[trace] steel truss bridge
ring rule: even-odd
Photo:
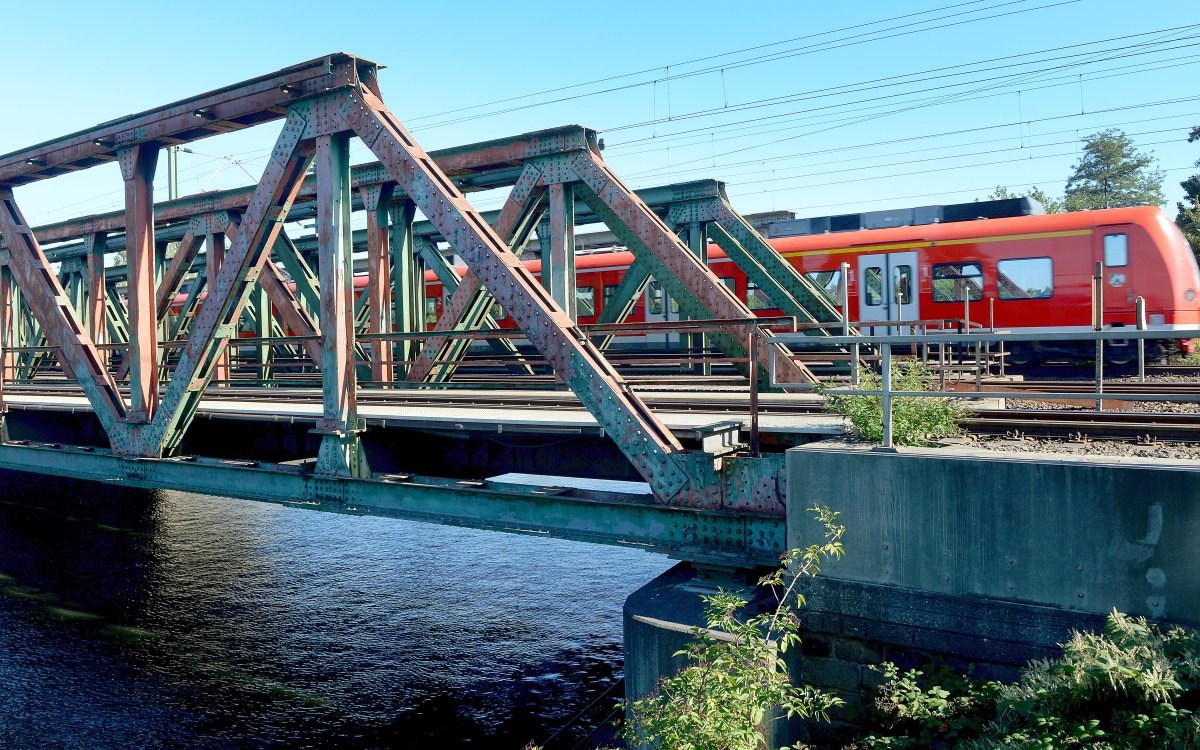
[[[424,151],[384,102],[375,63],[340,52],[0,156],[0,468],[288,503],[348,513],[381,514],[651,548],[698,562],[744,567],[775,562],[786,545],[783,449],[804,439],[805,395],[769,394],[768,373],[793,389],[817,379],[799,357],[770,338],[773,327],[820,335],[840,317],[818,289],[783,260],[729,204],[721,184],[710,180],[633,192],[604,162],[597,132],[575,125],[432,152]],[[283,121],[262,178],[253,186],[155,203],[152,184],[161,150],[212,136]],[[610,341],[659,329],[625,321],[652,278],[681,308],[680,329],[720,359],[722,374],[714,375],[707,359],[689,379],[628,375]],[[125,210],[33,228],[26,222],[16,197],[21,185],[117,161],[125,189]],[[605,225],[636,257],[595,326],[576,323],[575,228],[593,222]],[[785,314],[786,319],[760,320],[708,268],[711,238]],[[649,492],[618,483],[505,481],[520,469],[606,480],[641,480]],[[426,330],[425,271],[433,269],[448,295],[434,330]],[[466,196],[497,188],[509,190],[501,210],[481,214]],[[463,374],[478,366],[478,342],[487,342],[495,391]],[[541,249],[540,280],[523,265],[519,256],[535,232]],[[355,299],[353,256],[356,246],[366,250],[367,288]],[[358,137],[378,161],[351,167],[350,139]],[[521,332],[501,331],[489,312],[499,303]],[[313,237],[288,237],[284,224],[312,219]],[[444,246],[466,262],[462,276],[444,257]],[[255,376],[238,386],[248,348]],[[107,254],[125,253],[124,268],[106,265]],[[366,230],[352,231],[353,212],[365,214]]]

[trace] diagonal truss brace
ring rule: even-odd
[[[497,235],[506,242],[509,254],[519,255],[519,249],[525,245],[545,209],[542,202],[547,190],[545,176],[535,164],[529,163],[525,167],[509,195],[493,227]],[[459,280],[434,327],[435,332],[444,333],[463,330],[476,330],[489,317],[493,296],[482,285],[477,275],[469,268],[467,273]],[[445,382],[452,376],[455,364],[463,357],[470,343],[467,339],[439,338],[432,341],[423,348],[410,367],[407,379],[411,382]],[[510,341],[502,340],[502,348],[515,350]]]
[[[208,280],[208,295],[196,318],[174,374],[162,398],[159,411],[151,422],[139,431],[129,451],[137,455],[154,456],[174,452],[195,415],[204,391],[234,332],[233,324],[240,316],[268,261],[269,251],[281,232],[284,221],[313,159],[313,143],[304,138],[315,107],[330,95],[292,107],[261,179],[243,217],[241,226],[224,258],[216,277]]]
[[[6,240],[8,258],[0,258],[6,262],[29,308],[45,333],[50,344],[58,348],[63,361],[78,380],[102,426],[115,445],[128,412],[116,383],[107,371],[105,361],[81,323],[78,313],[73,309],[59,280],[19,209],[10,188],[0,187],[0,233]]]
[[[580,330],[553,301],[497,234],[373,93],[361,90],[350,92],[350,105],[344,110],[346,123],[379,159],[404,193],[408,195],[468,264],[478,278],[507,309],[520,328],[594,416],[661,499],[672,499],[689,482],[688,462],[678,441],[631,390]],[[706,457],[709,472],[713,471],[711,457]]]
[[[638,241],[669,274],[663,281],[673,279],[714,318],[754,320],[754,315],[683,242],[639,197],[622,182],[592,149],[572,156],[571,165],[575,177],[583,184],[577,194],[620,237],[625,227]],[[782,346],[770,345],[777,348],[775,371],[777,381],[789,383],[816,382],[816,378],[803,366],[793,361]],[[755,334],[749,326],[731,327],[727,335],[736,342],[743,352],[750,352],[750,335],[763,335],[762,330]],[[768,346],[755,347],[760,372],[770,372],[772,354]]]

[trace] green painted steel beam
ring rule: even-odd
[[[323,477],[309,473],[299,466],[185,457],[166,459],[116,457],[106,450],[9,442],[0,445],[0,468],[151,489],[174,490],[285,504],[313,510],[390,517],[639,548],[695,562],[742,567],[776,564],[785,547],[786,522],[782,513],[704,510],[655,504],[645,496],[490,482],[475,482],[410,475],[378,475],[364,479]]]
[[[650,264],[642,258],[638,256],[627,270],[611,298],[603,301],[603,308],[596,324],[605,325],[622,323],[633,311],[645,288],[650,276]],[[596,346],[602,350],[609,348],[615,336],[609,334],[594,339]]]

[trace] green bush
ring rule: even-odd
[[[738,593],[722,590],[704,598],[706,627],[693,629],[694,641],[675,656],[686,656],[689,664],[676,675],[662,679],[654,694],[630,704],[624,738],[632,745],[648,744],[662,750],[757,750],[767,747],[768,728],[778,715],[827,718],[829,710],[842,704],[841,699],[809,686],[794,684],[780,655],[800,643],[799,622],[792,609],[804,605],[804,596],[796,589],[802,579],[817,575],[823,560],[841,557],[843,527],[837,524],[837,514],[825,508],[812,509],[825,531],[824,542],[789,551],[782,558],[783,567],[761,579],[760,584],[771,589],[779,605],[757,616],[745,617],[740,614],[749,601]]]
[[[901,672],[888,663],[880,668],[886,679],[875,700],[876,723],[881,730],[858,743],[859,748],[960,748],[964,750],[994,750],[1000,748],[1033,748],[1051,750],[1071,748],[1120,749],[1160,748],[1176,750],[1200,748],[1200,717],[1195,712],[1200,702],[1200,635],[1180,628],[1162,629],[1139,618],[1113,612],[1101,634],[1075,632],[1065,645],[1062,658],[1032,662],[1013,685],[959,678],[932,681],[916,670]]]
[[[940,438],[956,435],[959,431],[958,422],[965,417],[965,410],[956,398],[896,397],[892,399],[893,442],[897,445],[927,445]],[[828,398],[826,410],[847,417],[854,432],[865,439],[875,442],[883,442],[883,417],[882,398],[878,396],[842,395],[830,388],[823,388],[819,390]],[[918,360],[897,361],[892,362],[892,391],[932,391],[929,385],[931,378],[928,369]],[[874,373],[866,373],[860,379],[859,390],[879,390],[882,386],[882,378]]]

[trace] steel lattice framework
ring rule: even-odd
[[[574,322],[574,228],[581,220],[604,222],[638,258],[601,322],[620,322],[652,275],[692,318],[734,321],[713,336],[714,344],[747,366],[747,355],[783,382],[810,382],[813,376],[777,345],[754,346],[755,316],[707,267],[709,236],[790,314],[805,322],[828,322],[837,314],[729,205],[719,184],[709,181],[678,187],[656,211],[603,161],[596,132],[576,125],[427,154],[383,102],[374,63],[347,54],[335,54],[0,157],[0,346],[35,338],[56,351],[64,371],[79,383],[108,439],[110,451],[73,452],[62,459],[95,469],[84,476],[177,487],[185,474],[202,490],[229,468],[178,454],[206,388],[228,367],[228,347],[241,319],[255,320],[261,336],[286,331],[320,370],[323,394],[319,455],[309,473],[264,464],[246,471],[267,500],[287,491],[333,503],[381,491],[362,450],[356,396],[359,381],[432,383],[450,378],[469,341],[435,334],[422,349],[414,340],[392,345],[386,334],[424,331],[424,268],[434,269],[451,295],[434,333],[495,327],[488,313],[494,299],[653,489],[656,505],[719,514],[706,521],[747,558],[767,556],[774,543],[750,543],[757,513],[773,529],[784,507],[780,460],[725,457],[685,449],[608,362],[601,347]],[[284,123],[259,183],[251,187],[154,204],[152,182],[161,148],[280,119]],[[125,185],[125,211],[32,229],[24,219],[13,190],[22,184],[116,160]],[[368,284],[359,312],[353,294],[351,214],[365,210]],[[0,447],[0,465],[68,474],[39,447],[7,443]],[[282,227],[300,215],[316,218],[316,272]],[[127,309],[109,292],[103,254],[121,248],[127,254]],[[501,211],[485,217],[470,204],[466,192],[512,186]],[[541,283],[518,259],[534,230],[544,247]],[[379,161],[351,169],[348,142],[356,136]],[[434,247],[434,239],[448,244],[469,268],[461,278]],[[168,315],[189,273],[197,274],[178,318]],[[128,351],[119,368],[109,368],[109,352],[125,345]],[[161,255],[167,240],[180,243],[168,264]],[[169,361],[158,337],[177,342]],[[512,354],[513,344],[496,338],[491,345]],[[22,355],[23,367],[37,369],[37,357]],[[45,251],[42,243],[80,242]],[[129,379],[128,401],[118,384]]]

